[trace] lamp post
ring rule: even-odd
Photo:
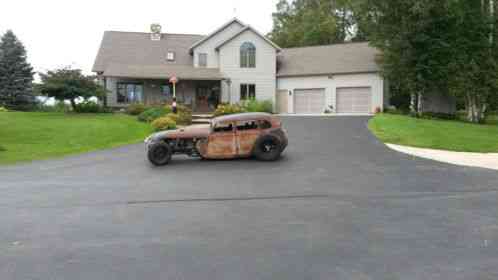
[[[176,84],[178,81],[178,77],[177,79],[176,75],[174,75],[170,78],[169,82],[173,84],[173,97],[172,110],[175,115],[177,112],[176,92]]]

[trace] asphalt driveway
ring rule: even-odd
[[[498,279],[498,172],[475,168],[460,167],[414,158],[389,150],[367,131],[367,117],[306,118],[290,117],[284,120],[290,136],[290,144],[282,160],[270,164],[249,160],[223,161],[202,161],[185,158],[175,159],[168,167],[154,168],[146,162],[144,148],[141,144],[66,158],[0,168],[0,279],[301,279]]]

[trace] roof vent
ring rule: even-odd
[[[151,32],[151,40],[156,41],[157,41],[161,40],[161,25],[159,24],[151,24],[150,28]]]

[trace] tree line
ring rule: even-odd
[[[368,41],[383,54],[377,59],[383,75],[389,83],[391,92],[400,105],[408,107],[413,114],[421,114],[425,98],[437,93],[454,97],[466,111],[468,121],[481,122],[490,108],[496,109],[498,104],[498,0],[304,0],[280,0],[277,5],[277,11],[273,16],[273,30],[268,36],[282,47],[296,47],[340,43],[351,41]]]

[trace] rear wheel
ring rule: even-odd
[[[265,135],[260,138],[255,144],[253,155],[257,158],[256,159],[263,161],[275,161],[280,157],[282,149],[282,145],[280,140],[276,137],[272,135]]]
[[[170,146],[166,143],[155,143],[150,146],[148,150],[148,158],[151,163],[157,166],[163,166],[169,163],[171,159],[172,154],[172,150]]]

